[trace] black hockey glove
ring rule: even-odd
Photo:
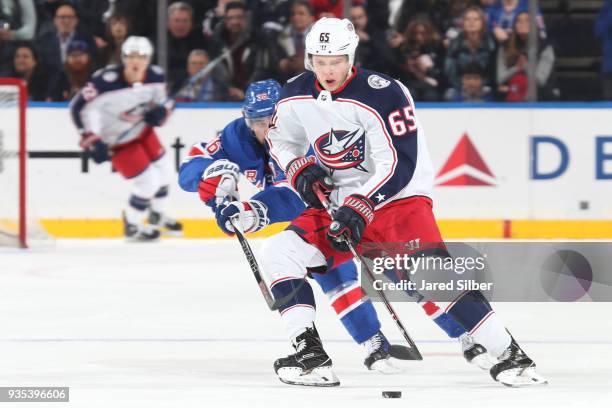
[[[156,105],[151,109],[144,114],[144,122],[153,127],[161,126],[167,118],[169,112],[164,105]]]
[[[314,189],[319,188],[327,196],[333,188],[333,181],[321,167],[316,164],[314,157],[298,157],[289,163],[286,170],[286,176],[292,186],[300,195],[305,202],[311,207],[319,209],[325,208],[317,197]]]
[[[332,218],[332,222],[327,233],[327,237],[334,249],[343,252],[348,252],[350,250],[345,240],[348,239],[354,247],[361,241],[364,230],[372,221],[374,217],[374,205],[372,201],[366,197],[358,194],[354,194],[349,196],[344,200],[344,204],[337,209]]]

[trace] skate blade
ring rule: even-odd
[[[373,370],[385,375],[390,375],[399,374],[405,372],[407,367],[401,367],[401,362],[406,360],[399,360],[392,357],[388,357],[388,358],[375,361],[368,369]]]
[[[542,376],[535,371],[535,367],[529,367],[525,369],[517,368],[508,370],[503,372],[498,375],[497,380],[505,386],[510,387],[519,387],[538,386],[547,385],[548,381]]]
[[[309,372],[304,373],[302,369],[298,367],[286,367],[280,368],[277,372],[278,377],[281,382],[292,385],[308,386],[327,387],[339,386],[340,382],[330,366],[325,367],[319,367],[315,368]]]
[[[160,241],[160,237],[152,238],[144,238],[130,237],[126,237],[125,240],[125,242],[130,243],[141,243],[158,242]]]
[[[474,357],[471,361],[468,361],[468,363],[476,366],[483,370],[489,371],[497,362],[487,353],[484,353]]]
[[[389,350],[389,354],[394,358],[400,360],[423,360],[422,355],[414,348],[410,348],[405,346],[399,345],[390,345]]]
[[[180,231],[176,231],[165,229],[161,229],[160,231],[162,235],[162,236],[169,237],[183,237],[184,235],[182,230]]]

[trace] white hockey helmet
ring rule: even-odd
[[[126,56],[135,53],[146,56],[151,59],[153,52],[153,47],[150,41],[146,37],[138,36],[129,36],[125,41],[122,46],[122,60]]]
[[[347,19],[329,18],[323,17],[314,24],[307,35],[305,41],[305,67],[309,70],[313,70],[311,59],[311,55],[324,55],[328,56],[339,55],[347,55],[349,60],[349,65],[352,67],[354,61],[355,51],[359,42],[359,38],[352,23]]]

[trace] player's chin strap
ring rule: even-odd
[[[395,323],[410,347],[411,354],[409,357],[413,360],[422,360],[423,358],[415,343],[410,336],[383,291],[375,289],[382,300]],[[360,263],[361,269],[365,271],[368,278],[372,284],[375,280],[374,274],[365,260],[363,256],[358,253],[355,247],[350,240],[346,236],[342,236],[342,238],[350,250],[355,259]],[[331,217],[333,218],[334,209],[332,208],[332,204],[321,190],[318,185],[314,185],[314,190],[318,198]],[[375,288],[375,284],[371,286]]]
[[[251,270],[263,296],[270,310],[277,310],[292,300],[301,289],[306,282],[305,278],[301,279],[301,282],[288,294],[278,299],[274,299],[263,279],[262,280],[260,269],[255,256],[244,234],[243,228],[239,219],[239,213],[229,219],[232,226],[248,262]]]

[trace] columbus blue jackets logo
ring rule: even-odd
[[[354,168],[364,172],[368,172],[362,165],[365,158],[365,132],[362,128],[353,131],[337,130],[332,129],[331,131],[319,137],[314,144],[314,148],[321,162],[326,166],[332,170],[340,170]]]

